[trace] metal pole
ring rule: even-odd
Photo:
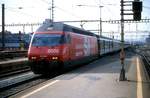
[[[100,10],[100,37],[102,34],[102,24],[101,11],[101,7],[103,6],[99,6]]]
[[[25,25],[23,25],[23,33],[25,33]]]
[[[52,13],[51,8],[52,7],[49,8],[50,12],[50,20],[52,20],[52,16],[51,11]]]
[[[31,32],[33,32],[33,25],[31,23]]]
[[[125,1],[121,0],[121,49],[120,56],[121,64],[122,66],[119,80],[121,81],[125,81],[126,80],[125,73],[124,62],[125,58],[124,45],[124,11],[123,13],[124,9],[123,2]]]
[[[5,48],[5,33],[4,35],[5,31],[5,6],[6,5],[2,4],[2,50],[6,49]]]
[[[52,8],[51,9],[52,13],[51,11],[52,17],[51,15],[52,19],[52,23],[54,20],[54,0],[52,0]]]
[[[100,28],[100,37],[102,34],[102,21],[101,14],[102,16],[101,12],[101,8],[104,6],[101,6],[101,0],[98,2],[100,3],[99,7],[100,11],[100,26],[99,24]]]

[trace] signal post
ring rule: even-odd
[[[120,59],[122,67],[121,70],[119,79],[120,81],[124,81],[127,80],[125,74],[125,70],[124,66],[125,66],[124,62],[125,58],[124,43],[124,22],[127,21],[140,21],[141,19],[142,6],[142,2],[138,0],[131,1],[127,1],[121,0],[120,4],[121,2],[121,46]],[[124,15],[133,15],[133,19],[124,19]],[[132,6],[132,10],[131,11],[133,12],[129,12],[129,9],[124,9],[124,6]]]

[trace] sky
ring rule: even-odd
[[[100,18],[100,10],[99,6],[103,6],[101,9],[101,16],[102,20],[119,20],[120,18],[120,0],[54,0],[54,21],[64,21],[83,20],[99,20]],[[5,16],[6,14],[5,20],[5,24],[20,23],[41,23],[46,19],[50,17],[50,10],[48,10],[51,6],[51,0],[0,0],[0,4],[5,4]],[[148,18],[150,19],[150,0],[142,0],[143,2],[143,6],[142,17],[143,19]],[[115,24],[102,23],[103,31],[104,32],[118,32],[120,29],[119,25]],[[96,29],[99,27],[99,23],[84,23],[83,27],[85,28],[83,29],[92,30]],[[142,23],[138,24],[138,30],[143,31],[150,31],[149,29],[150,25],[149,23]],[[136,25],[137,24],[125,24],[125,31],[133,31],[137,30]],[[22,27],[15,28],[13,27],[9,27],[5,29],[7,29],[15,32],[22,31]],[[80,23],[69,23],[72,25],[80,27]],[[30,27],[26,27],[26,32],[31,32],[31,31]],[[78,5],[86,5],[84,6],[76,6]],[[37,27],[34,27],[34,31],[35,31]],[[2,16],[0,11],[0,17]],[[0,19],[0,24],[1,22],[1,17]]]

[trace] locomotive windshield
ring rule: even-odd
[[[32,46],[54,46],[62,44],[65,42],[64,35],[56,34],[35,34],[32,40]]]

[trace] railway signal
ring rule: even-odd
[[[142,2],[140,1],[133,1],[132,4],[133,18],[134,21],[138,21],[141,20],[141,16],[142,8]]]

